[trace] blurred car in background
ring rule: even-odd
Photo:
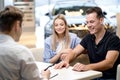
[[[68,26],[71,32],[74,32],[78,34],[78,36],[82,38],[87,33],[86,29],[87,29],[85,17],[85,13],[88,8],[97,6],[97,4],[93,1],[95,0],[86,0],[88,1],[84,0],[80,1],[75,0],[73,1],[60,1],[56,3],[53,7],[52,12],[50,14],[50,21],[47,22],[45,26],[45,38],[51,35],[52,33],[53,20],[56,15],[59,14],[64,14],[65,17],[68,23]],[[105,18],[104,23],[106,28],[109,28],[110,30],[112,29],[110,20],[107,18]]]
[[[90,2],[88,2],[89,3],[88,5],[86,1],[82,0],[84,1],[80,1],[74,0],[76,1],[71,0],[73,1],[69,0],[71,1],[60,1],[56,2],[56,3],[53,7],[52,11],[50,13],[50,21],[46,23],[45,28],[45,38],[52,34],[52,26],[54,17],[58,14],[64,14],[65,17],[68,23],[68,27],[70,28],[74,27],[75,29],[76,26],[79,27],[83,25],[85,25],[85,11],[89,8],[95,6],[97,6],[95,3],[91,2],[92,1],[94,0],[90,0]]]
[[[40,24],[44,23],[46,23],[48,22],[46,21],[51,19],[50,18],[49,15],[51,14],[49,14],[53,8],[53,4],[49,5],[47,5],[37,6],[35,9],[35,17],[36,21],[35,19],[36,27],[44,26],[43,27],[45,26]],[[45,19],[42,18],[45,17]],[[47,19],[47,20],[46,20],[46,19]]]
[[[97,4],[93,1],[95,0],[86,0],[88,1],[84,0],[80,0],[82,1],[76,0],[72,0],[68,1],[60,1],[56,2],[56,3],[53,8],[52,11],[51,15],[54,17],[55,16],[58,14],[64,14],[66,17],[66,15],[69,16],[80,16],[85,15],[86,10],[91,7],[97,6]]]
[[[85,16],[65,16],[66,20],[68,24],[69,29],[72,33],[73,30],[75,33],[75,29],[76,31],[79,27],[80,32],[82,30],[87,30],[87,28],[85,22],[85,18],[82,18]],[[45,38],[49,37],[52,33],[53,31],[53,20],[50,20],[45,26]],[[84,36],[82,35],[82,34],[78,36],[80,37]]]

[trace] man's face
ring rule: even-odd
[[[102,27],[103,22],[103,18],[98,18],[96,13],[94,11],[93,13],[87,14],[86,17],[87,26],[90,33],[91,34],[96,34],[100,32],[98,31],[102,31],[101,30],[103,26]]]

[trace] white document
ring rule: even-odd
[[[41,62],[36,62],[37,65],[40,73],[40,77],[43,77],[41,75],[41,71],[48,67],[49,66],[53,64]],[[53,66],[48,68],[50,71],[51,72],[50,79],[55,77],[55,76],[59,75],[55,69],[53,69]]]

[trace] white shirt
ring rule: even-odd
[[[59,41],[56,51],[57,54],[61,52],[61,51],[65,49],[65,43],[63,39],[60,43]]]
[[[38,69],[35,63],[35,59],[34,59],[32,54],[30,50],[27,48],[15,42],[12,37],[8,36],[9,35],[0,34],[0,80],[40,80]]]

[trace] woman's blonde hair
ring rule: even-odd
[[[70,44],[69,46],[70,42],[70,38],[69,34],[68,25],[66,20],[63,14],[58,14],[55,18],[53,22],[53,29],[52,42],[52,49],[55,50],[56,50],[56,48],[58,36],[57,32],[55,30],[55,26],[54,28],[55,22],[56,19],[60,19],[64,21],[65,25],[64,40],[65,38],[65,48],[69,48]]]

